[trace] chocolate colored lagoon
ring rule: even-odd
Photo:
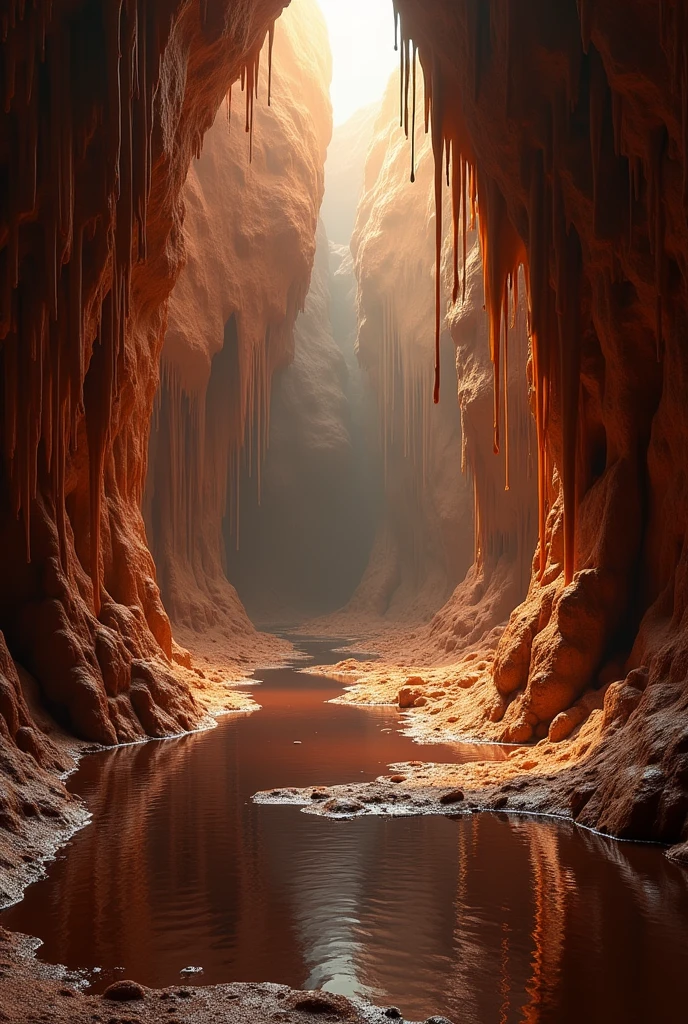
[[[258,671],[252,692],[262,711],[220,718],[218,728],[178,739],[122,748],[85,757],[69,785],[89,806],[94,820],[65,847],[43,880],[30,887],[23,901],[0,917],[3,926],[41,937],[40,958],[79,971],[99,991],[116,978],[132,977],[150,986],[265,980],[336,992],[399,1008],[409,1020],[442,1013],[457,1024],[597,1024],[647,1024],[682,1019],[688,1000],[688,877],[656,848],[617,843],[554,821],[487,813],[453,819],[431,816],[333,821],[286,807],[253,804],[252,793],[275,787],[355,782],[384,773],[388,762],[421,758],[440,762],[504,756],[499,748],[447,744],[421,748],[399,732],[401,722],[395,709],[342,706],[325,703],[342,689],[332,681],[286,669]],[[335,662],[342,656],[325,641],[299,642],[316,663]]]

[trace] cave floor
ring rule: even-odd
[[[366,708],[336,703],[342,685],[298,661],[291,667],[258,671],[248,691],[263,709],[255,714],[223,716],[216,729],[171,740],[121,748],[85,757],[70,786],[94,815],[91,824],[76,835],[22,901],[0,918],[6,928],[40,937],[39,960],[7,933],[3,941],[5,976],[0,982],[0,1008],[9,1020],[149,1019],[232,1020],[234,1012],[261,1020],[304,1013],[293,990],[317,988],[346,999],[318,1009],[332,1016],[357,1017],[361,1004],[396,1005],[407,1019],[420,1020],[439,1013],[455,1021],[551,1021],[668,1019],[688,993],[683,965],[687,954],[688,884],[684,873],[652,847],[617,843],[554,820],[469,813],[470,793],[462,800],[446,786],[453,772],[506,770],[509,748],[454,742],[418,746],[407,733],[408,716],[391,707]],[[144,984],[143,997],[119,1008],[97,994],[124,977]],[[34,1016],[11,1016],[23,977],[45,991]],[[342,655],[326,640],[298,643],[313,664],[336,663]],[[653,971],[628,973],[637,956],[652,957]],[[305,803],[323,813],[302,814],[289,803]],[[261,985],[267,981],[287,986],[279,992]],[[434,786],[429,761],[442,776]],[[390,761],[402,766],[384,774]]]

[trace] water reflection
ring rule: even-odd
[[[174,741],[120,749],[84,760],[74,785],[92,808],[95,823],[76,837],[43,881],[31,887],[23,903],[1,916],[3,925],[43,937],[42,957],[88,971],[99,989],[123,972],[151,985],[174,984],[185,966],[203,967],[197,981],[268,980],[340,992],[400,1006],[408,1018],[422,1019],[433,1012],[474,1024],[672,1020],[686,1003],[688,892],[684,875],[653,849],[614,843],[553,822],[486,814],[463,818],[363,819],[340,823],[305,815],[290,807],[257,806],[249,802],[252,792],[275,786],[354,781],[379,774],[387,762],[418,756],[419,749],[399,733],[394,710],[349,708],[323,703],[338,690],[325,680],[282,670],[262,673],[265,683],[254,692],[265,710],[241,721],[227,719],[214,731]],[[440,746],[422,751],[432,761],[485,756],[490,750]]]

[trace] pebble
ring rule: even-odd
[[[439,799],[440,804],[447,805],[458,803],[464,800],[464,793],[460,789],[456,789],[444,793]]]

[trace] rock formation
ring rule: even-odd
[[[290,361],[294,353],[293,328],[307,293],[313,263],[318,212],[323,192],[323,165],[331,131],[329,95],[330,57],[325,24],[315,0],[299,0],[275,25],[270,108],[266,104],[270,71],[264,59],[257,80],[260,109],[256,109],[252,139],[244,133],[236,89],[233,96],[230,128],[228,104],[223,105],[204,140],[202,156],[192,164],[184,191],[186,263],[171,296],[153,430],[146,501],[146,519],[165,604],[176,626],[202,632],[219,625],[236,640],[255,633],[225,573],[223,519],[231,550],[252,523],[241,518],[242,490],[263,491],[263,463],[270,433],[271,381],[276,370]]]
[[[523,294],[509,326],[508,362],[503,368],[502,385],[505,402],[504,445],[497,455],[493,449],[492,425],[494,410],[493,370],[490,359],[481,256],[477,232],[468,235],[465,288],[448,310],[448,324],[456,349],[456,366],[462,433],[462,468],[472,482],[474,494],[474,563],[445,606],[434,616],[427,634],[419,634],[415,647],[437,661],[436,650],[445,651],[452,656],[476,645],[485,653],[495,647],[505,623],[526,594],[537,533],[536,437],[529,403],[527,313]],[[450,279],[451,268],[445,258],[445,282]]]
[[[321,222],[310,290],[294,331],[294,361],[275,375],[272,391],[269,443],[261,473],[259,505],[257,485],[244,468],[239,485],[241,530],[238,544],[230,520],[225,521],[228,573],[254,621],[291,624],[342,607],[360,580],[370,549],[374,511],[371,500],[372,483],[367,467],[365,450],[355,441],[357,409],[352,401],[355,370],[350,370],[335,339],[330,318],[330,276],[328,240]]]
[[[367,189],[361,199],[354,245],[359,283],[359,354],[378,383],[378,402],[388,421],[383,428],[398,482],[400,466],[407,472],[402,487],[392,483],[387,515],[368,572],[350,608],[385,609],[390,589],[400,588],[404,605],[428,617],[450,592],[449,599],[426,627],[404,636],[404,661],[415,665],[455,660],[457,654],[477,644],[486,652],[492,651],[511,612],[526,594],[536,534],[537,518],[534,426],[528,403],[528,360],[527,311],[523,290],[510,332],[509,359],[502,382],[507,384],[508,446],[495,456],[492,437],[493,383],[478,231],[467,230],[465,280],[462,272],[460,293],[450,305],[441,339],[444,362],[439,409],[431,409],[434,240],[434,183],[432,146],[423,124],[423,81],[416,72],[416,119],[410,97],[409,116],[417,128],[413,155],[399,124],[399,76],[393,77],[377,125],[377,132],[369,154]],[[447,436],[435,446],[432,461],[417,478],[412,459],[388,443],[405,428],[397,419],[403,406],[394,388],[379,389],[380,360],[384,357],[384,327],[380,331],[377,307],[381,287],[388,289],[402,328],[398,330],[401,358],[393,352],[398,376],[418,376],[418,395],[433,431]],[[444,524],[445,545],[431,555],[432,574],[425,581],[410,572],[400,584],[399,568],[414,542],[388,525],[408,515],[419,492],[427,510],[415,523],[419,537],[437,536],[437,514]],[[442,259],[443,287],[452,288],[453,256],[449,237],[443,239]],[[375,643],[383,655],[398,649],[399,637],[381,635]],[[443,197],[444,222],[449,223],[450,203]],[[414,161],[414,185],[409,182],[411,156]],[[456,384],[457,378],[460,418],[456,414]],[[419,275],[412,284],[404,277],[410,273]]]
[[[451,336],[443,335],[443,355],[447,365],[443,401],[437,409],[432,406],[434,267],[432,187],[432,150],[423,130],[421,93],[418,89],[418,117],[415,121],[415,186],[409,184],[411,156],[409,144],[399,124],[399,75],[392,77],[377,119],[366,162],[364,187],[351,246],[358,289],[358,359],[370,378],[378,406],[377,443],[381,453],[385,505],[369,567],[348,609],[353,614],[427,619],[441,605],[464,574],[472,559],[472,497],[461,475],[460,417],[457,405]]]
[[[599,783],[574,800],[577,818],[623,835],[643,835],[674,842],[683,836],[688,799],[685,788],[686,636],[683,626],[685,519],[683,422],[685,414],[688,225],[684,214],[688,171],[686,3],[573,4],[553,5],[536,0],[526,5],[435,2],[431,18],[412,0],[397,0],[402,19],[402,51],[411,62],[416,47],[432,92],[431,126],[439,195],[446,151],[450,149],[455,217],[478,202],[486,294],[497,396],[502,333],[510,287],[522,263],[526,269],[531,324],[540,501],[539,548],[527,601],[515,611],[497,652],[493,683],[506,704],[504,737],[526,741],[556,722],[588,688],[613,684],[605,702],[607,729],[586,769]],[[495,416],[495,445],[500,443],[500,415]]]
[[[172,654],[171,628],[161,603],[139,509],[145,474],[145,440],[157,378],[164,303],[180,267],[181,190],[190,160],[229,86],[244,69],[250,96],[260,44],[282,4],[265,2],[129,4],[89,2],[6,4],[3,10],[3,63],[2,166],[6,188],[2,219],[2,451],[0,525],[4,555],[0,624],[11,656],[37,679],[44,700],[73,732],[104,743],[186,729],[199,717],[193,697],[164,668]],[[6,729],[16,741],[23,714],[15,677],[9,670],[4,679]]]
[[[502,362],[513,287],[524,266],[529,306],[539,496],[538,549],[527,599],[515,612],[497,650],[493,684],[507,739],[559,738],[582,715],[587,691],[605,686],[603,731],[582,765],[583,779],[571,792],[571,811],[579,820],[620,834],[674,841],[687,838],[686,521],[686,406],[687,354],[688,10],[685,0],[619,3],[461,0],[394,0],[401,17],[402,101],[416,79],[416,51],[426,79],[435,177],[437,266],[441,260],[444,163],[448,152],[456,236],[478,206],[495,396],[493,446],[504,446]],[[52,761],[51,747],[32,726],[21,688],[37,680],[41,699],[71,731],[104,744],[188,728],[200,715],[193,697],[170,673],[173,645],[141,517],[148,428],[157,383],[167,298],[184,261],[181,194],[189,166],[232,83],[243,73],[248,128],[253,128],[259,51],[283,0],[35,0],[5,0],[0,11],[3,66],[0,163],[4,183],[0,238],[0,335],[2,362],[0,469],[2,741],[5,774]],[[382,302],[366,316],[387,357],[397,346],[396,322]],[[406,402],[395,413],[403,422],[428,415],[407,374]],[[282,324],[305,296],[304,277],[279,309]],[[462,559],[440,530],[437,543],[456,577]],[[273,366],[263,345],[248,347],[260,368]],[[457,478],[447,471],[439,512]],[[443,345],[438,301],[436,371]],[[246,424],[245,408],[232,404],[232,416]],[[424,447],[407,436],[422,465]],[[227,359],[236,345],[229,320]],[[460,252],[453,292],[461,290]]]

